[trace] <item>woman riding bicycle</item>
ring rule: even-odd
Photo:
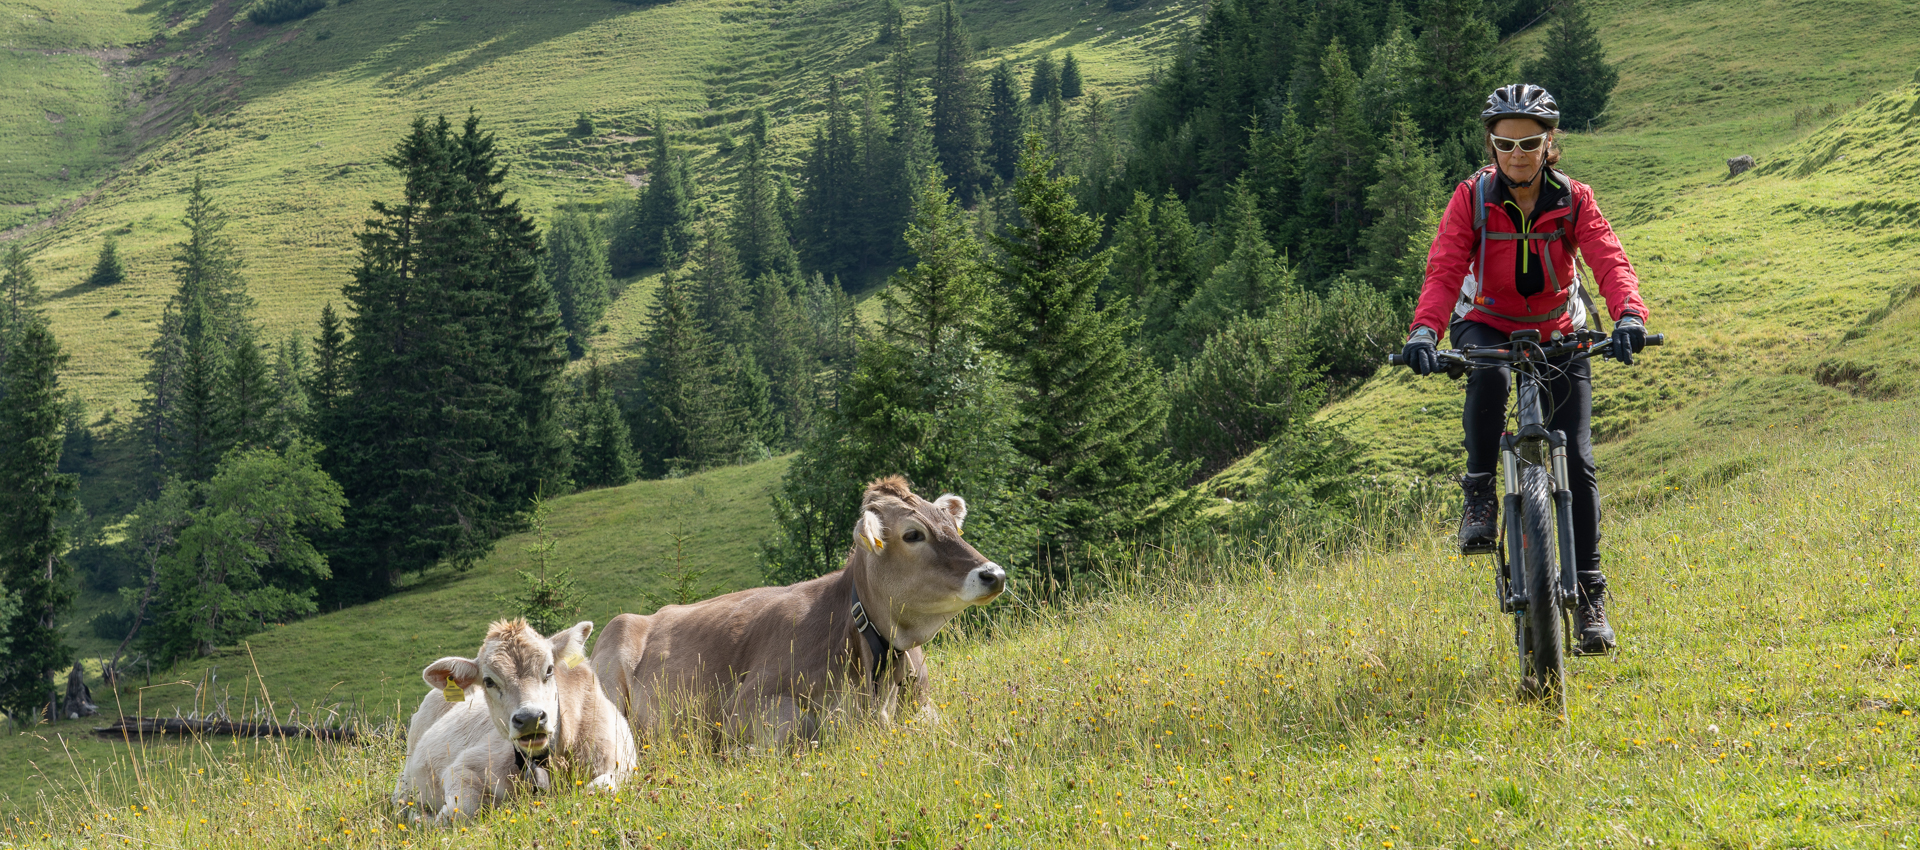
[[[1481,116],[1492,163],[1455,188],[1430,249],[1424,285],[1402,356],[1409,367],[1422,376],[1438,370],[1438,333],[1444,326],[1454,347],[1500,345],[1516,330],[1537,328],[1546,339],[1586,325],[1588,309],[1575,274],[1576,250],[1592,270],[1615,325],[1608,355],[1629,364],[1644,345],[1647,309],[1638,292],[1638,280],[1614,232],[1596,206],[1591,189],[1553,168],[1561,156],[1554,139],[1559,119],[1557,104],[1546,90],[1530,84],[1512,84],[1493,91]],[[1580,652],[1602,652],[1616,645],[1605,615],[1606,581],[1600,569],[1598,489],[1590,435],[1591,394],[1589,361],[1563,359],[1555,363],[1548,389],[1549,427],[1567,434],[1575,561],[1580,588],[1576,625]],[[1467,467],[1459,542],[1463,552],[1491,551],[1496,545],[1498,504],[1493,481],[1506,419],[1509,373],[1504,369],[1476,369],[1469,376],[1462,420]]]

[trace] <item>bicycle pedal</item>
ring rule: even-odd
[[[1461,544],[1459,548],[1460,554],[1464,556],[1470,555],[1493,554],[1497,553],[1498,549],[1497,544],[1489,542],[1484,544]]]
[[[1576,643],[1570,648],[1569,655],[1576,657],[1601,656],[1611,655],[1616,651],[1616,647],[1609,647],[1595,651],[1586,651]]]

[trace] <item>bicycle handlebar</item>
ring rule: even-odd
[[[1549,358],[1572,352],[1589,357],[1611,346],[1611,335],[1592,331],[1580,331],[1560,339],[1529,344],[1520,351],[1510,344],[1437,350],[1438,360],[1469,365],[1474,360],[1513,362],[1528,356],[1521,351],[1536,347],[1540,349],[1542,356]],[[1664,345],[1664,334],[1651,334],[1644,337],[1644,345],[1648,347]],[[1402,366],[1406,363],[1401,353],[1389,353],[1388,361],[1389,366]]]

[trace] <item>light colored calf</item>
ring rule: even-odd
[[[932,713],[923,645],[950,619],[969,606],[988,604],[1006,589],[1006,573],[960,537],[967,510],[964,499],[950,494],[929,502],[913,494],[898,476],[874,481],[865,492],[851,550],[843,570],[789,586],[749,589],[689,605],[668,605],[649,615],[622,614],[611,621],[594,649],[593,660],[601,685],[642,735],[654,734],[670,723],[719,733],[723,739],[773,741],[814,736],[822,719],[851,697],[888,722],[907,693],[924,715]]]
[[[591,775],[591,789],[614,791],[638,763],[632,730],[606,696],[582,653],[594,624],[584,621],[547,639],[519,619],[492,623],[475,658],[443,657],[423,670],[423,677],[432,688],[409,723],[407,763],[395,786],[394,802],[419,806],[419,814],[440,823],[464,817],[510,794],[515,780],[524,777],[537,783],[545,768]],[[467,699],[466,692],[478,683],[482,699]]]

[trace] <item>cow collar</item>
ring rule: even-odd
[[[852,622],[857,631],[861,634],[876,660],[871,680],[876,685],[882,681],[890,663],[903,652],[895,648],[888,639],[881,635],[868,615],[859,597],[857,587],[850,583],[852,590]]]
[[[535,791],[550,790],[551,780],[547,765],[552,754],[551,749],[536,756],[528,757],[518,746],[512,746],[516,775],[526,781]]]

